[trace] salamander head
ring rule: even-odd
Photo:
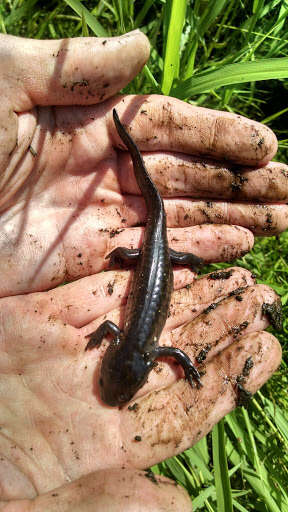
[[[101,370],[101,376],[99,381],[101,398],[107,405],[114,406],[123,405],[131,400],[136,392],[146,381],[149,373],[153,366],[153,362],[148,360],[144,355],[136,351],[128,354],[126,351],[111,351],[107,349],[103,359]]]

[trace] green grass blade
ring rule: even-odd
[[[4,33],[5,34],[7,33],[4,20],[2,15],[1,14],[0,12],[0,32]]]
[[[262,80],[288,78],[288,57],[283,58],[265,59],[259,61],[235,63],[224,66],[218,70],[206,73],[199,76],[195,75],[191,78],[186,80],[179,84],[176,88],[172,90],[172,95],[182,99],[190,97],[194,95],[213,90],[229,85]]]
[[[168,95],[169,93],[174,79],[177,75],[179,69],[180,51],[180,43],[182,31],[185,19],[186,7],[186,0],[172,0],[171,13],[168,28],[168,32],[165,52],[162,85],[162,93]]]
[[[287,107],[283,109],[282,110],[275,113],[269,116],[264,119],[261,120],[262,123],[265,124],[269,123],[274,120],[276,119],[287,112],[288,112],[288,107]]]
[[[199,440],[195,446],[193,448],[202,458],[204,462],[208,465],[209,461],[209,454],[207,441],[207,437],[205,435],[203,438]]]
[[[277,491],[275,487],[270,485],[269,474],[262,467],[262,479],[260,476],[251,466],[248,459],[251,459],[250,447],[248,445],[247,438],[249,437],[244,430],[241,429],[240,425],[236,420],[235,411],[227,416],[225,420],[233,430],[235,437],[238,441],[238,446],[233,446],[228,437],[226,445],[229,455],[229,459],[235,466],[240,463],[242,458],[241,471],[244,479],[246,479],[258,497],[260,501],[264,503],[270,512],[286,512],[282,505],[283,501],[281,494]],[[247,457],[243,458],[242,450],[247,453]],[[235,421],[236,422],[230,421],[230,416],[234,417]],[[281,508],[277,505],[281,502]]]
[[[236,499],[233,499],[232,502],[234,507],[241,512],[249,512],[246,508],[239,504]]]
[[[273,418],[278,430],[282,435],[287,448],[288,450],[288,421],[279,407],[274,408],[273,403],[262,395],[261,392],[257,392],[262,401],[265,408],[269,413],[272,418]]]
[[[236,411],[232,411],[230,414],[225,417],[225,421],[229,427],[234,436],[238,443],[239,450],[234,452],[238,454],[239,458],[235,459],[231,459],[234,465],[238,464],[241,460],[238,451],[242,454],[246,456],[248,455],[247,436],[246,432],[243,430],[241,426],[239,421],[237,420]]]
[[[260,479],[256,472],[251,469],[247,466],[246,468],[243,468],[243,473],[245,477],[253,488],[261,500],[265,503],[267,507],[270,512],[282,512],[273,497],[272,497],[269,484],[267,485],[264,481]]]
[[[188,60],[186,68],[185,77],[187,79],[192,76],[194,70],[194,66],[195,58],[198,47],[198,40],[203,38],[204,34],[208,31],[210,26],[220,14],[226,4],[227,0],[218,0],[215,2],[214,0],[209,2],[201,17],[197,26],[197,34],[195,33],[194,39],[191,44],[190,54]]]
[[[153,4],[156,1],[154,0],[146,0],[144,4],[139,12],[136,17],[134,26],[137,28],[142,24],[143,20],[145,17],[150,8]]]
[[[89,32],[85,17],[83,11],[82,13],[82,34],[80,34],[84,37],[89,37]]]
[[[187,64],[186,70],[184,78],[187,79],[192,76],[194,72],[195,60],[196,55],[198,48],[198,43],[196,39],[195,39],[191,46],[190,51],[189,58]]]
[[[191,488],[195,487],[193,478],[191,474],[188,470],[180,460],[179,457],[175,457],[168,459],[164,462],[165,466],[169,469],[174,478],[186,488]]]
[[[222,419],[218,424],[214,426],[212,433],[212,439],[213,461],[215,472],[215,481],[217,500],[217,508],[218,512],[233,512],[232,497],[229,475],[228,474],[228,468],[226,454],[224,432],[224,423]]]
[[[161,91],[160,86],[151,72],[148,66],[146,64],[143,69],[143,71],[145,75],[151,83],[156,90],[156,92],[160,93]]]
[[[26,16],[33,11],[34,6],[37,2],[37,0],[27,0],[25,3],[18,8],[17,7],[13,8],[11,12],[5,19],[5,26],[8,33],[9,33],[9,27],[13,25],[20,22]]]
[[[211,25],[219,15],[227,2],[227,0],[218,0],[215,2],[216,1],[209,2],[200,20],[200,22],[198,30],[200,36],[202,37],[207,31]]]
[[[80,18],[84,17],[88,26],[89,26],[95,35],[99,37],[104,37],[108,36],[106,31],[93,15],[86,9],[79,0],[64,0],[79,16]]]
[[[251,457],[255,468],[257,473],[261,479],[264,479],[265,477],[262,470],[262,466],[260,462],[257,450],[255,439],[252,431],[252,427],[249,418],[247,410],[244,408],[242,408],[242,412],[244,419],[249,439],[251,447],[250,453],[250,457]]]
[[[205,506],[206,502],[207,499],[211,497],[213,501],[216,499],[215,485],[211,485],[199,493],[197,497],[192,501],[193,512],[194,512],[201,509]]]
[[[213,476],[208,467],[203,460],[203,458],[192,448],[186,451],[185,454],[185,458],[193,467],[195,464],[199,472],[200,471],[203,476],[205,481],[207,482],[213,480]]]
[[[49,25],[55,18],[59,10],[59,6],[57,6],[46,18],[40,25],[37,34],[35,34],[35,38],[39,39],[43,38],[44,31],[45,31],[48,25],[49,28]],[[57,37],[56,33],[53,37],[56,38],[58,38]],[[50,31],[51,33],[51,28]]]

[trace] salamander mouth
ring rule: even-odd
[[[99,386],[101,398],[106,405],[115,406],[119,406],[124,405],[130,401],[138,390],[144,385],[147,380],[148,375],[151,369],[151,365],[145,359],[142,353],[135,350],[131,353],[127,353],[126,349],[122,351],[117,350],[110,356],[109,352],[105,354],[101,369],[101,373],[99,381]]]
[[[129,395],[124,393],[120,393],[119,395],[115,395],[113,396],[110,392],[108,396],[104,393],[101,393],[101,397],[104,403],[110,406],[122,406],[129,402],[132,398],[134,393],[133,394],[129,393]]]
[[[105,404],[112,406],[122,406],[129,402],[140,388],[141,388],[147,379],[145,378],[136,378],[131,381],[131,375],[129,375],[129,379],[122,379],[119,385],[119,380],[115,385],[111,385],[111,381],[106,381],[101,383],[99,379],[100,388],[100,392],[101,398]]]

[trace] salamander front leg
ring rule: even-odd
[[[194,387],[194,381],[196,381],[198,390],[202,385],[199,372],[192,363],[190,359],[185,352],[177,348],[171,347],[157,347],[153,352],[153,356],[155,353],[155,358],[168,356],[170,357],[174,357],[178,363],[182,366],[186,378],[192,387]]]
[[[101,343],[103,338],[109,333],[113,335],[114,338],[119,339],[121,332],[118,326],[112,322],[108,320],[106,320],[93,332],[86,336],[86,338],[90,338],[89,342],[88,343],[85,348],[85,351],[90,350],[96,347],[99,347]]]
[[[179,252],[169,248],[170,254],[170,258],[172,263],[180,265],[188,265],[193,271],[198,272],[200,269],[204,264],[204,263],[203,259],[197,256],[192,253],[189,253]]]
[[[130,249],[123,247],[117,247],[109,254],[104,258],[106,259],[110,258],[109,264],[109,268],[115,265],[115,263],[123,262],[121,261],[128,262],[137,262],[138,257],[140,256],[141,250],[139,249]]]

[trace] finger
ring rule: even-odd
[[[37,105],[93,105],[113,95],[128,83],[142,68],[149,56],[149,44],[146,36],[138,30],[116,38],[80,38],[50,41],[43,41],[20,38],[0,34],[0,53],[1,67],[0,74],[3,103],[0,109],[0,187],[2,192],[0,202],[0,210],[10,206],[10,200],[26,181],[33,168],[38,153],[44,153],[47,145],[50,165],[52,153],[54,157],[52,168],[57,169],[66,167],[63,161],[68,158],[65,151],[70,152],[71,132],[78,122],[82,126],[82,117],[78,111],[72,111],[73,123],[66,114],[66,123],[59,121],[55,112],[38,112],[38,119],[41,129],[36,129],[37,113],[33,107]],[[59,136],[53,137],[56,123],[59,122]],[[90,126],[92,114],[87,112],[89,122],[83,123]],[[60,155],[55,149],[58,141],[61,147]],[[69,136],[64,138],[63,134],[70,130]],[[53,148],[53,152],[49,151],[49,141]],[[46,165],[41,160],[41,169]]]
[[[204,225],[187,228],[167,229],[169,247],[177,251],[190,252],[203,259],[206,263],[220,261],[230,261],[251,250],[254,240],[252,233],[244,228],[236,226],[216,225]],[[140,247],[144,230],[140,228],[133,228],[118,231],[117,236],[110,238],[106,238],[106,247],[104,251],[105,255],[109,254],[112,250],[118,246],[135,247]]]
[[[266,203],[274,202],[283,203],[288,202],[288,165],[276,162],[270,162],[265,166],[260,168],[248,169],[237,166],[233,166],[206,159],[198,158],[176,153],[153,152],[143,154],[145,164],[152,178],[162,195],[166,197],[185,196],[207,199],[227,199],[235,201],[244,201]],[[140,194],[135,178],[131,157],[125,152],[121,152],[119,156],[119,177],[122,191],[129,194]]]
[[[188,228],[168,229],[168,238],[169,246],[175,250],[186,252],[191,252],[204,259],[205,262],[228,261],[234,259],[247,252],[252,248],[254,240],[253,236],[247,229],[235,226],[209,225],[204,225]],[[97,272],[108,266],[108,261],[104,259],[117,247],[140,248],[143,240],[144,228],[131,228],[115,230],[104,229],[91,234],[90,239],[94,239],[99,251],[99,259],[93,263],[92,256],[95,250],[93,247],[85,247],[85,244],[81,244],[81,227],[83,237],[83,229],[82,225],[78,228],[74,225],[73,236],[73,240],[69,238],[65,244],[65,249],[67,256],[67,268],[68,276],[80,277],[89,268],[90,273]],[[82,257],[77,259],[77,250],[80,251],[81,246],[84,248],[80,253]],[[81,264],[79,269],[79,259]]]
[[[278,308],[280,297],[269,287],[265,285],[255,285],[244,289],[233,295],[216,304],[210,306],[192,322],[173,331],[171,338],[171,344],[176,345],[187,353],[192,360],[197,361],[208,345],[210,347],[204,360],[209,360],[225,348],[245,335],[251,332],[263,330],[268,327],[270,318],[269,319],[262,305],[267,303],[275,306],[275,315],[280,312]],[[275,322],[277,322],[276,315]]]
[[[237,376],[243,376],[246,361],[249,357],[254,363],[249,375],[241,382],[246,390],[253,393],[260,388],[279,366],[281,359],[281,348],[279,343],[271,334],[264,332],[256,332],[248,335],[222,352],[207,365],[205,375],[202,379],[203,387],[199,389],[192,389],[186,381],[182,380],[177,382],[166,388],[159,389],[137,399],[137,407],[123,410],[122,432],[126,435],[126,442],[124,446],[130,464],[137,467],[141,464],[146,467],[181,452],[191,446],[210,431],[219,420],[237,406],[239,395],[237,387]],[[135,441],[135,436],[142,441]]]
[[[285,204],[257,204],[233,202],[207,201],[193,200],[182,197],[183,198],[164,199],[164,204],[167,217],[167,225],[169,228],[195,226],[203,224],[225,224],[241,226],[247,228],[256,235],[261,236],[271,236],[282,232],[288,228],[288,206]],[[127,195],[116,205],[107,205],[105,208],[106,219],[109,219],[112,225],[119,230],[129,226],[134,226],[147,222],[145,201],[142,197]],[[61,221],[64,221],[64,214]]]
[[[6,76],[14,76],[4,83],[4,94],[10,101],[15,111],[22,112],[30,109],[36,105],[91,105],[112,96],[134,78],[142,68],[149,56],[149,42],[142,32],[137,30],[121,36],[110,38],[80,38],[43,41],[1,35],[1,64]]]
[[[270,236],[279,234],[287,229],[288,225],[288,206],[283,204],[272,205],[268,204],[231,203],[215,201],[196,201],[181,199],[171,200],[165,200],[165,207],[167,214],[167,224],[171,227],[178,227],[200,225],[209,223],[218,224],[228,224],[241,226],[247,228],[256,235],[261,236]]]
[[[174,271],[174,277],[177,276],[174,288],[176,290],[172,293],[168,317],[163,332],[163,339],[165,340],[165,332],[169,332],[177,327],[194,319],[205,309],[212,303],[216,303],[236,290],[242,291],[249,286],[254,285],[254,279],[252,273],[245,269],[240,267],[232,267],[224,270],[212,272],[196,279],[191,272],[190,279],[182,279],[181,286],[176,286],[180,276],[186,276],[187,269],[182,269],[178,271]],[[95,320],[88,323],[82,329],[83,337],[95,330],[107,318],[123,329],[125,314],[125,304],[123,307],[107,310]],[[94,304],[94,320],[96,317],[95,312],[96,304]],[[130,290],[130,286],[126,288],[126,294],[128,289],[128,294]],[[60,288],[54,291],[58,293]]]
[[[268,327],[269,323],[275,321],[275,325],[280,323],[277,318],[277,313],[280,319],[281,308],[278,297],[272,289],[264,285],[255,285],[244,289],[240,289],[230,292],[230,295],[222,300],[217,300],[193,319],[188,319],[188,323],[182,324],[170,332],[163,331],[159,341],[159,345],[171,346],[179,348],[185,352],[194,364],[201,368],[202,364],[212,360],[218,353],[250,333],[263,330]],[[182,368],[174,364],[172,359],[172,364],[158,361],[158,366],[149,375],[148,384],[137,393],[141,396],[148,391],[166,386],[183,377]],[[269,303],[274,307],[274,318],[268,317],[263,304]],[[190,293],[193,294],[193,286]]]
[[[52,318],[61,320],[64,324],[68,324],[78,328],[83,326],[89,324],[88,330],[86,334],[91,331],[91,323],[95,318],[104,316],[122,305],[125,306],[130,289],[134,272],[125,270],[112,270],[80,279],[74,282],[47,292],[36,293],[27,296],[25,302],[26,314],[30,314],[37,309],[38,315],[38,322],[40,313],[43,320]],[[188,286],[195,280],[195,273],[188,269],[183,268],[173,270],[174,280],[174,289],[176,290],[184,286]],[[24,297],[17,297],[20,304]]]
[[[175,291],[172,295],[169,312],[169,316],[165,325],[165,331],[172,331],[177,327],[191,321],[212,304],[217,303],[231,294],[236,294],[236,291],[243,292],[246,288],[255,284],[255,280],[250,271],[240,267],[231,267],[218,271],[214,271],[199,277],[189,284]]]
[[[117,247],[140,248],[143,240],[144,228],[110,229],[96,230],[91,217],[89,226],[88,221],[83,232],[83,222],[75,223],[73,227],[73,233],[69,233],[64,242],[65,247],[66,263],[66,280],[70,280],[98,272],[108,267],[108,261],[104,259]],[[200,257],[206,262],[229,261],[241,256],[252,249],[254,241],[252,233],[245,229],[238,226],[206,225],[188,228],[168,229],[168,237],[169,247],[178,251],[191,252]],[[95,245],[98,249],[98,258],[95,258],[95,247],[86,243],[87,237],[95,241]],[[82,257],[77,257],[78,253]]]
[[[207,109],[190,105],[175,98],[167,98],[163,96],[152,95],[150,96],[127,96],[111,100],[111,105],[115,106],[122,123],[126,125],[129,132],[142,151],[150,151],[161,150],[181,152],[196,156],[202,156],[212,158],[217,160],[222,159],[248,166],[262,166],[270,161],[277,151],[277,140],[272,131],[266,126],[238,115],[226,112]],[[124,148],[116,131],[111,113],[109,119],[109,126],[112,139],[118,147]]]
[[[111,469],[93,472],[67,484],[34,498],[32,503],[28,500],[20,500],[13,505],[14,512],[28,512],[49,511],[53,512],[57,510],[64,512],[78,511],[85,512],[118,512],[129,511],[145,512],[149,511],[158,512],[191,512],[191,501],[185,490],[174,482],[167,478],[159,475],[155,475],[151,472],[146,472],[133,469]]]
[[[58,225],[48,216],[42,219],[46,230],[42,228],[40,239],[37,224],[34,231],[31,227],[25,236],[19,251],[14,251],[11,242],[7,243],[5,229],[2,233],[5,243],[2,252],[2,270],[6,277],[0,286],[1,297],[53,288],[60,284],[100,272],[109,265],[105,257],[115,248],[121,246],[135,248],[140,248],[142,244],[144,228],[130,228],[124,229],[106,228],[99,228],[95,222],[95,217],[90,212],[87,216],[73,219],[73,229],[68,229],[69,223],[64,215],[60,216]],[[191,252],[202,258],[207,262],[229,261],[241,256],[251,249],[254,241],[253,234],[244,228],[235,226],[209,225],[188,228],[168,230],[169,246],[178,251]],[[29,265],[25,265],[25,270],[20,277],[15,271],[23,261],[27,261],[27,254],[29,254]],[[55,242],[53,246],[46,238],[46,233],[55,235]],[[39,262],[39,246],[50,248],[42,253],[42,257]],[[62,247],[58,249],[61,241]]]

